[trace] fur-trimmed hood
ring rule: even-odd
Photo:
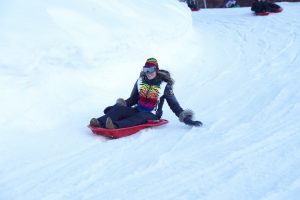
[[[166,70],[159,70],[157,73],[157,78],[160,79],[165,82],[171,85],[172,86],[174,85],[174,81],[171,77],[170,73]],[[140,77],[145,78],[146,76],[146,75],[143,71],[140,73]]]

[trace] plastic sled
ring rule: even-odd
[[[256,16],[265,16],[269,15],[269,12],[262,12],[258,13],[255,13]]]
[[[146,128],[158,126],[160,126],[168,123],[168,121],[164,119],[159,119],[161,120],[148,120],[147,123],[135,126],[125,128],[113,129],[109,129],[96,127],[88,126],[94,134],[100,135],[114,139],[115,139],[131,135],[137,133],[137,132]]]
[[[283,8],[280,8],[273,10],[272,13],[278,13],[283,11]]]
[[[191,11],[196,12],[194,11],[199,11],[201,9],[199,8],[191,8]]]

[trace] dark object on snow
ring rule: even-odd
[[[197,0],[187,0],[186,2],[188,6],[191,10],[192,11],[199,11],[200,9],[200,7]]]
[[[255,0],[255,1],[252,5],[251,10],[254,11],[256,15],[264,16],[269,14],[267,13],[277,13],[282,11],[283,9],[278,5],[274,3],[269,2],[266,0]]]
[[[183,121],[186,125],[200,127],[203,125],[202,122],[198,121],[194,121],[193,118],[194,114],[192,110],[187,109],[187,110],[182,111],[179,116],[179,119],[182,123]]]
[[[187,119],[184,119],[184,123],[187,125],[191,126],[200,127],[203,125],[202,122],[198,121],[195,121],[189,118],[185,118]]]
[[[225,8],[235,8],[240,7],[238,3],[237,4],[236,0],[228,0],[226,4],[225,3]]]

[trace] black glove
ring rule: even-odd
[[[204,124],[200,121],[195,121],[188,117],[187,117],[183,119],[183,121],[186,125],[198,127],[200,127]]]
[[[117,105],[122,106],[127,106],[127,104],[125,100],[121,98],[118,98],[116,102]]]

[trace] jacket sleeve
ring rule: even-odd
[[[166,89],[165,87],[164,95],[167,102],[172,111],[174,112],[177,117],[179,117],[180,114],[183,110],[176,98],[175,96],[171,85],[167,84]]]
[[[130,107],[137,104],[139,96],[138,88],[137,83],[138,85],[137,81],[138,82],[137,80],[132,90],[131,94],[129,98],[125,100],[128,107]]]

